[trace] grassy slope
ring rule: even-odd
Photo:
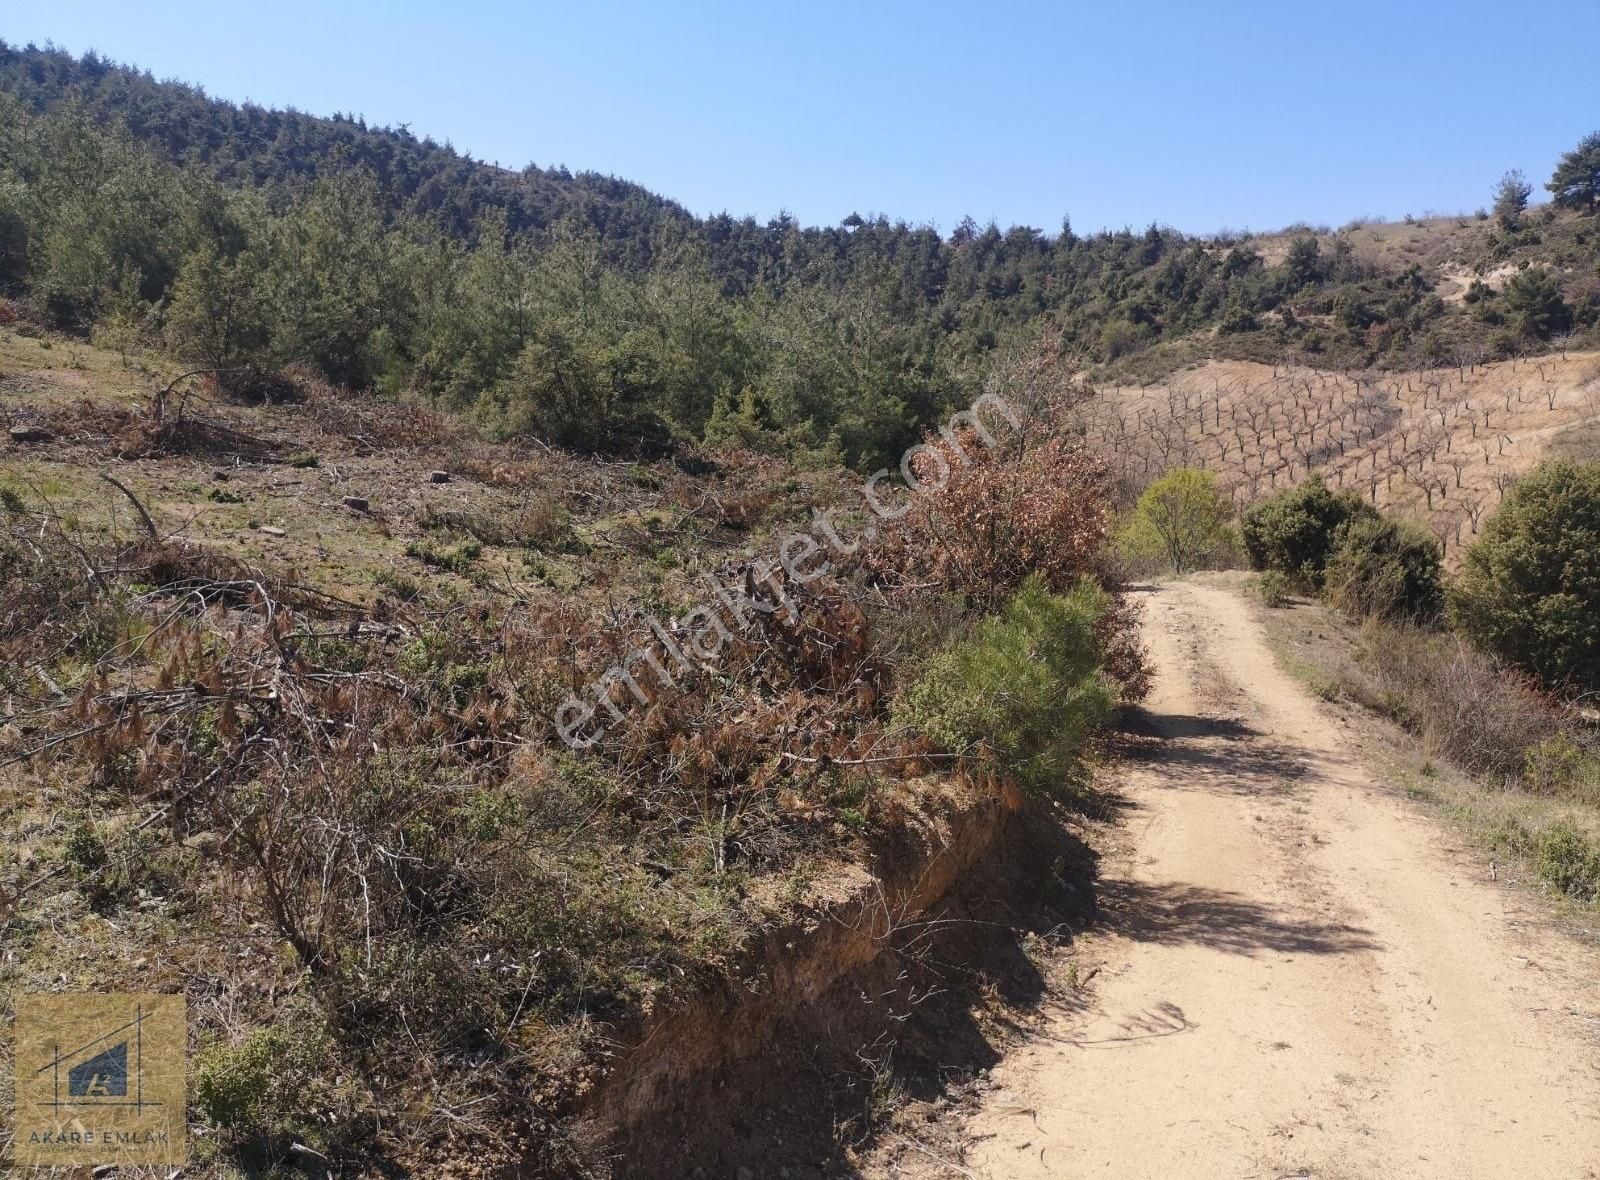
[[[836,501],[845,487],[843,473],[789,471],[758,463],[691,491],[695,481],[674,467],[588,462],[543,450],[493,445],[452,424],[351,398],[317,385],[308,403],[246,409],[196,401],[195,412],[267,443],[276,461],[251,463],[224,445],[188,455],[123,456],[119,427],[102,415],[138,409],[176,372],[158,357],[130,359],[71,340],[26,337],[0,329],[0,408],[8,424],[46,422],[57,437],[45,445],[13,446],[3,454],[6,481],[28,495],[48,496],[56,510],[94,535],[126,534],[137,527],[128,505],[99,481],[99,471],[111,471],[148,505],[164,534],[199,542],[239,557],[291,566],[326,588],[370,599],[375,577],[394,572],[456,592],[491,581],[518,595],[606,583],[629,595],[661,582],[677,563],[719,560],[750,546],[750,524],[770,528],[783,519],[805,520],[810,504]],[[459,539],[462,529],[429,525],[450,515],[479,517],[542,534],[535,545],[489,544],[468,577],[404,557],[408,543]],[[342,504],[347,495],[368,499],[371,513],[354,512]],[[448,484],[429,482],[435,469],[456,475]],[[519,519],[532,509],[553,523]],[[260,526],[283,529],[283,538],[262,532]],[[641,566],[639,553],[660,561]]]

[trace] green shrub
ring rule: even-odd
[[[1012,777],[1026,791],[1042,795],[1068,788],[1081,768],[1083,755],[1095,728],[1105,720],[1112,703],[1112,690],[1101,673],[1097,624],[1108,605],[1103,593],[1086,581],[1066,595],[1051,595],[1037,578],[1029,578],[1000,614],[981,621],[969,636],[945,649],[906,695],[900,718],[948,752],[973,755]]]
[[[1428,621],[1437,617],[1443,605],[1442,549],[1435,537],[1418,525],[1375,515],[1353,518],[1341,530],[1324,572],[1324,589],[1331,604],[1358,619],[1370,616]]]
[[[1192,468],[1176,468],[1156,480],[1141,494],[1127,525],[1119,532],[1119,545],[1128,557],[1155,561],[1180,574],[1205,566],[1224,566],[1234,564],[1237,543],[1231,526],[1232,504],[1218,489],[1215,473]]]
[[[372,574],[371,580],[375,586],[390,593],[402,602],[409,603],[418,601],[424,595],[424,589],[415,579],[403,573],[387,569],[379,569]]]
[[[1549,828],[1540,838],[1536,860],[1536,868],[1539,876],[1564,894],[1585,901],[1595,900],[1600,891],[1600,849],[1570,822],[1560,821]]]
[[[1280,570],[1266,570],[1259,574],[1256,583],[1256,589],[1264,604],[1270,608],[1282,608],[1290,605],[1292,588],[1288,577]]]
[[[1577,464],[1558,459],[1538,466],[1513,489],[1486,523],[1481,537],[1465,554],[1463,567],[1450,596],[1451,617],[1456,626],[1477,644],[1509,662],[1523,667],[1550,687],[1577,690],[1600,689],[1600,463]]]
[[[195,1103],[206,1120],[224,1130],[245,1135],[275,1135],[296,1133],[309,1123],[323,1085],[319,1080],[332,1042],[320,1017],[303,1011],[270,1026],[254,1028],[237,1046],[215,1045],[200,1054],[195,1079]]]
[[[1228,306],[1224,311],[1219,321],[1217,329],[1219,334],[1236,334],[1254,331],[1260,327],[1259,322],[1253,311],[1246,306],[1236,303]]]
[[[1544,266],[1523,269],[1509,279],[1503,291],[1512,329],[1523,338],[1547,339],[1556,334],[1570,330],[1573,323],[1572,309],[1565,303],[1558,278]]]
[[[178,874],[176,856],[157,834],[149,831],[131,831],[116,837],[114,846],[110,846],[91,822],[85,819],[78,822],[69,833],[62,851],[63,867],[91,910],[104,916],[137,899],[142,891],[169,893]],[[110,760],[121,764],[121,758]]]
[[[447,633],[435,631],[420,636],[404,646],[398,654],[395,667],[398,673],[415,687],[428,687],[439,699],[447,701],[454,707],[461,707],[489,683],[490,664],[473,653],[455,646]]]
[[[466,539],[454,545],[441,544],[426,540],[417,540],[407,543],[405,554],[435,569],[465,575],[482,553],[482,544],[475,539]]]
[[[105,868],[109,863],[110,857],[103,840],[92,824],[87,819],[79,821],[69,834],[63,850],[64,862],[75,879],[87,879]]]
[[[1538,795],[1589,797],[1600,782],[1600,761],[1569,734],[1564,732],[1540,742],[1526,751],[1520,783],[1524,790]]]
[[[1242,539],[1252,567],[1259,570],[1278,570],[1307,588],[1321,590],[1328,557],[1337,545],[1342,529],[1354,520],[1377,518],[1377,511],[1352,490],[1334,494],[1317,474],[1298,486],[1281,492],[1246,511],[1242,521]]]

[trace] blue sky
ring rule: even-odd
[[[1097,3],[813,3],[776,6],[728,4],[414,2],[222,4],[59,1],[0,9],[0,38],[88,50],[198,84],[220,97],[398,123],[504,165],[562,163],[633,179],[698,211],[771,216],[786,208],[806,223],[835,223],[851,211],[884,213],[949,230],[964,216],[1054,230],[1067,213],[1080,231],[1158,221],[1196,232],[1477,208],[1503,170],[1517,166],[1542,185],[1558,156],[1599,125],[1600,5],[1591,0],[1387,0]]]

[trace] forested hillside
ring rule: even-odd
[[[1588,141],[1563,161],[1553,192],[1571,211],[1527,208],[1531,186],[1508,173],[1489,213],[1415,224],[1427,246],[1389,249],[1369,227],[1192,237],[1161,226],[1088,235],[961,223],[953,232],[853,214],[834,227],[801,227],[791,218],[698,217],[634,184],[597,174],[487,165],[407,130],[226,102],[94,56],[0,45],[0,288],[15,301],[5,315],[96,336],[104,343],[156,342],[243,396],[270,393],[274,371],[296,362],[337,383],[474,413],[489,427],[579,448],[649,451],[701,440],[874,464],[906,444],[938,412],[969,401],[998,356],[1042,347],[1077,369],[1151,378],[1208,355],[1347,368],[1414,367],[1456,358],[1535,352],[1600,320],[1600,239],[1590,218],[1596,145]]]

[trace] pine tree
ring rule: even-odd
[[[1532,187],[1520,170],[1513,169],[1505,172],[1495,187],[1493,212],[1500,225],[1508,231],[1517,229],[1532,193]]]
[[[1593,213],[1600,208],[1600,130],[1585,137],[1574,150],[1563,156],[1551,180],[1546,187],[1551,191],[1557,206]]]

